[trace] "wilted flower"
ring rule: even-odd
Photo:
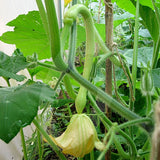
[[[94,125],[90,118],[85,114],[75,114],[71,119],[70,123],[67,128],[65,132],[60,136],[56,138],[54,138],[51,136],[50,136],[54,142],[56,144],[61,148],[63,153],[72,155],[76,157],[84,157],[85,154],[87,154],[92,151],[94,147],[99,147],[96,149],[102,149],[104,148],[104,144],[99,141],[97,135]]]

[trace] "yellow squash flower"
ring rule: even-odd
[[[73,0],[65,0],[64,3],[65,7]]]
[[[77,157],[84,157],[84,155],[90,153],[93,149],[94,147],[98,147],[97,149],[103,150],[104,148],[104,144],[99,141],[98,138],[94,125],[90,118],[85,114],[75,114],[71,119],[70,123],[67,128],[65,132],[60,136],[56,138],[54,138],[51,136],[50,136],[54,143],[59,146],[64,154],[68,154]]]

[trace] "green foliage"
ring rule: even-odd
[[[142,19],[142,24],[144,24],[144,25],[149,31],[152,37],[155,42],[157,41],[159,35],[158,22],[154,11],[153,10],[153,6],[151,0],[141,0],[140,3],[141,4],[140,7],[140,15]],[[116,2],[119,7],[135,15],[135,9],[136,11],[135,6],[135,0],[114,0],[111,2]]]
[[[160,68],[157,68],[152,70],[152,74],[153,78],[154,86],[160,88]]]
[[[55,100],[54,101],[51,105],[52,107],[56,108],[67,105],[67,104],[75,102],[71,99],[57,99]]]
[[[16,135],[19,132],[20,128],[29,125],[37,114],[38,107],[41,103],[42,100],[49,101],[53,101],[53,98],[55,93],[52,89],[45,85],[41,83],[37,82],[37,83],[30,81],[27,82],[27,83],[21,86],[16,87],[4,88],[0,88],[0,116],[1,125],[0,126],[0,138],[7,143],[9,143]]]
[[[83,73],[83,65],[85,56],[86,40],[86,32],[80,17],[78,19],[76,40],[77,58],[81,52],[80,62],[76,63],[78,74],[69,63],[69,67],[63,71],[71,75],[71,85],[76,86],[73,90],[77,92],[81,83],[91,92],[95,95],[92,102],[98,109],[92,109],[88,100],[86,105],[87,115],[96,115],[97,119],[93,118],[95,124],[97,124],[97,132],[100,132],[101,138],[105,138],[104,130],[107,129],[111,133],[110,138],[114,133],[120,145],[118,146],[110,142],[110,147],[112,151],[112,159],[122,159],[125,154],[129,155],[133,159],[137,158],[142,159],[141,152],[145,154],[150,150],[150,145],[144,147],[149,138],[147,134],[138,125],[135,127],[128,126],[122,130],[116,126],[114,132],[112,130],[113,123],[106,117],[100,109],[104,109],[103,105],[96,103],[97,97],[101,99],[108,104],[112,106],[111,108],[119,113],[123,117],[120,117],[117,113],[113,112],[112,121],[116,121],[118,125],[122,123],[130,123],[130,121],[126,122],[126,118],[135,119],[148,116],[146,114],[147,107],[146,96],[142,95],[140,88],[141,76],[140,72],[143,68],[147,68],[152,56],[154,50],[152,40],[156,42],[159,35],[159,29],[157,17],[156,17],[151,0],[140,0],[140,20],[142,24],[139,27],[139,38],[136,39],[139,45],[137,62],[138,72],[137,77],[129,77],[133,62],[133,49],[135,33],[134,34],[135,26],[134,17],[136,9],[135,6],[135,0],[112,0],[123,9],[118,8],[114,15],[114,22],[115,34],[119,35],[117,39],[118,47],[123,50],[119,50],[115,45],[114,52],[122,52],[121,56],[124,64],[126,68],[120,68],[116,66],[114,74],[116,78],[114,86],[118,90],[113,90],[113,99],[98,88],[105,89],[105,64],[106,58],[101,50],[96,51],[97,56],[94,60],[94,64],[91,75],[89,78],[95,86],[81,78],[78,73]],[[74,101],[67,98],[66,90],[64,90],[64,84],[59,81],[61,91],[64,95],[55,95],[55,91],[43,83],[52,84],[53,88],[58,79],[61,73],[50,69],[54,67],[53,62],[46,61],[42,64],[48,64],[53,67],[43,68],[47,65],[38,66],[42,59],[50,58],[50,45],[46,34],[38,11],[32,11],[25,15],[21,15],[6,25],[14,27],[14,31],[4,33],[0,38],[4,42],[17,45],[15,46],[21,49],[25,56],[31,55],[37,53],[38,57],[33,57],[33,66],[26,62],[25,57],[18,50],[10,57],[0,51],[0,75],[7,79],[13,78],[19,81],[23,81],[24,77],[17,75],[17,72],[25,68],[30,67],[28,70],[32,78],[34,76],[45,83],[29,81],[24,85],[16,87],[0,88],[0,138],[7,143],[19,132],[20,128],[29,125],[37,114],[38,106],[43,110],[41,115],[37,118],[44,128],[50,128],[49,132],[56,136],[62,133],[69,121],[70,116],[75,112]],[[87,0],[83,2],[89,7],[95,22],[95,26],[104,42],[105,42],[105,24],[97,24],[104,23],[104,3],[101,11],[98,11],[99,0]],[[38,152],[37,138],[35,132],[28,143],[29,157],[32,159],[36,157]],[[160,72],[160,68],[152,69],[152,75],[154,82],[154,87],[160,88],[159,82]],[[132,112],[129,108],[133,102],[130,93],[130,88],[133,87],[132,81],[136,78],[136,91],[135,100]],[[68,59],[68,53],[69,43],[69,38],[65,41],[65,45],[64,59]],[[53,151],[47,148],[42,141],[44,149],[43,159]],[[94,154],[96,160],[102,152],[95,150]],[[44,114],[48,107],[50,112],[47,116]],[[50,19],[47,19],[52,22],[54,30],[54,23],[58,24]],[[103,62],[98,66],[99,58]],[[131,85],[128,82],[128,77],[131,78]],[[41,129],[43,136],[45,135],[43,129]],[[83,159],[90,159],[88,155]],[[155,3],[158,7],[159,0]],[[102,120],[103,126],[101,126],[100,120]],[[97,20],[100,15],[101,21]],[[52,43],[51,46],[57,48]],[[59,63],[58,58],[55,63]],[[56,148],[51,142],[53,148]],[[52,2],[46,0],[47,3]],[[52,110],[49,106],[53,107]],[[103,141],[108,143],[106,140]]]
[[[115,28],[121,24],[125,21],[129,19],[133,19],[134,17],[134,15],[129,13],[130,12],[126,12],[120,15],[118,14],[114,14],[114,26]]]
[[[153,48],[151,47],[141,47],[143,48],[139,48],[138,51],[137,66],[137,67],[141,68],[142,67],[147,67],[148,62],[150,62],[152,58]],[[132,65],[133,49],[128,49],[124,54],[125,57],[127,61],[130,65]]]
[[[14,27],[14,31],[10,31],[3,34],[0,38],[0,40],[6,43],[12,44],[16,44],[16,47],[20,49],[23,52],[24,56],[31,55],[36,52],[38,55],[39,59],[44,59],[49,58],[51,57],[50,52],[50,47],[48,39],[46,34],[38,11],[32,11],[25,15],[20,15],[15,19],[8,23],[7,26]]]
[[[23,55],[19,50],[17,50],[11,55],[13,56],[9,56],[2,52],[0,52],[0,76],[1,76],[8,79],[10,78],[14,79],[18,81],[23,81],[26,77],[22,75],[16,75],[18,74],[15,74],[21,70],[26,69],[24,68],[28,67],[29,63],[26,62],[26,58]]]

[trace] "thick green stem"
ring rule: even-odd
[[[67,160],[65,156],[61,153],[60,149],[58,148],[56,144],[54,144],[54,143],[46,132],[39,124],[37,121],[37,120],[34,119],[33,122],[36,127],[41,133],[43,136],[47,141],[58,156],[61,160]]]
[[[65,75],[63,79],[64,85],[70,98],[72,98],[74,101],[76,99],[76,95],[72,87],[72,84],[71,83],[68,75]]]
[[[76,20],[75,22],[74,20],[73,25],[71,28],[71,34],[70,41],[69,56],[68,63],[70,66],[74,66],[75,58],[76,49],[75,51],[76,48],[76,35],[77,37],[76,30],[77,32],[76,25]]]
[[[54,2],[53,0],[45,0],[45,6],[46,6],[48,22],[49,30],[50,39],[51,51],[52,58],[57,68],[61,70],[61,71],[65,71],[67,69],[67,65],[65,63],[62,58],[61,51],[60,36],[58,23],[56,13]]]
[[[26,148],[25,140],[24,135],[23,128],[20,128],[20,132],[22,145],[23,149],[24,156],[24,160],[28,160]]]
[[[85,79],[74,69],[68,69],[69,74],[82,85],[88,89],[92,94],[106,103],[111,108],[116,112],[120,114],[121,116],[127,118],[125,119],[131,120],[135,119],[140,118],[138,115],[131,111],[127,108],[122,105],[110,96],[100,89],[95,86]]]
[[[47,17],[46,12],[44,6],[42,2],[42,0],[36,0],[37,5],[39,10],[43,25],[44,25],[45,30],[48,37],[49,39],[49,31]]]
[[[130,159],[130,157],[128,153],[124,152],[124,151],[118,139],[117,139],[116,135],[115,135],[113,140],[115,145],[116,145],[116,147],[120,155],[125,159]]]
[[[98,116],[102,121],[102,122],[107,130],[109,130],[112,125],[112,123],[100,109],[97,104],[96,102],[90,93],[89,91],[88,93],[88,97],[91,103],[93,108],[94,108]]]
[[[135,98],[136,79],[137,77],[137,64],[138,50],[138,33],[139,29],[138,31],[139,23],[139,0],[137,0],[136,7],[136,12],[135,25],[134,40],[134,45],[133,58],[132,73],[133,87],[133,92]],[[131,108],[132,111],[133,107],[133,105]]]
[[[137,157],[137,149],[133,141],[130,136],[127,135],[124,131],[120,130],[119,129],[119,134],[123,136],[128,142],[130,144],[132,152],[132,157],[135,157],[133,158]]]

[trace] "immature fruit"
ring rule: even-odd
[[[153,79],[152,78],[151,71],[147,69],[146,70],[145,68],[144,73],[141,80],[141,88],[143,95],[146,95],[144,96],[148,95],[152,95],[153,93]]]
[[[66,154],[72,155],[76,157],[84,157],[85,154],[87,154],[92,151],[94,147],[98,147],[98,149],[102,149],[104,148],[104,144],[99,141],[97,135],[94,125],[90,118],[85,114],[75,114],[71,119],[70,123],[67,128],[66,130],[60,137],[54,138],[51,136],[50,136],[54,142],[56,144],[61,148],[63,153]]]

